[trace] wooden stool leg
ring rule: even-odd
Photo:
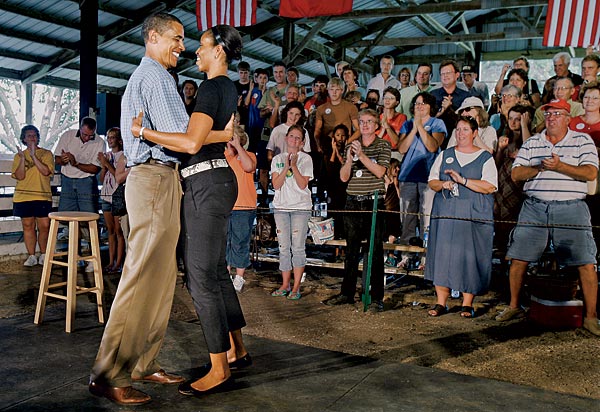
[[[52,219],[51,220],[45,258],[41,278],[38,299],[34,320],[34,324],[40,324],[43,320],[46,301],[46,293],[48,290],[52,266],[50,262],[54,258],[54,254],[56,249],[56,241],[59,224],[58,220]]]
[[[79,241],[79,222],[75,221],[69,221],[69,238],[68,261],[67,289],[66,312],[66,325],[65,332],[70,333],[72,329],[72,325],[76,308],[76,300],[77,296],[76,292],[77,284],[77,268],[79,255],[78,251]]]
[[[101,258],[99,244],[99,238],[97,221],[90,221],[89,224],[91,253],[92,253],[94,268],[95,291],[97,300],[98,313],[99,323],[104,323],[103,302],[103,280],[101,264]]]

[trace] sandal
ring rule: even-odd
[[[429,316],[433,317],[437,317],[446,314],[448,311],[448,307],[439,304],[435,304],[428,312]]]
[[[271,296],[276,297],[284,297],[290,294],[290,289],[278,289],[271,293]]]
[[[475,312],[473,307],[469,306],[462,306],[460,312],[460,316],[464,318],[474,318],[475,316]]]
[[[288,300],[299,300],[301,297],[301,293],[299,292],[290,292],[287,297]]]

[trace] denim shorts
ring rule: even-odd
[[[250,243],[253,224],[256,216],[256,209],[250,210],[233,210],[229,219],[227,238],[226,261],[229,266],[235,268],[246,268],[250,266]]]
[[[590,215],[589,209],[583,200],[555,201],[547,202],[528,197],[524,202],[520,212],[517,225],[513,230],[510,237],[507,257],[528,262],[536,262],[541,256],[550,242],[553,246],[558,265],[577,266],[596,263],[596,246],[592,235]]]
[[[112,208],[112,203],[110,203],[103,199],[101,199],[101,209],[104,213],[109,212],[111,212]]]

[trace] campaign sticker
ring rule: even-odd
[[[452,157],[450,157],[446,159],[446,163],[448,164],[452,164],[453,163],[455,159]]]
[[[585,124],[583,123],[578,123],[575,127],[577,128],[575,129],[581,130],[585,128]]]
[[[259,98],[258,97],[258,93],[254,93],[252,97],[255,99]]]
[[[362,170],[357,170],[355,175],[359,178],[362,177],[363,173]]]
[[[330,109],[332,108],[328,108],[325,110],[325,114],[330,114],[332,110]]]

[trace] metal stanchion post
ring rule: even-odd
[[[362,299],[363,303],[363,311],[366,312],[371,301],[370,288],[371,272],[373,253],[374,244],[375,238],[375,233],[377,214],[377,210],[378,190],[375,190],[374,194],[372,216],[371,229],[370,234],[369,249],[367,257],[366,268],[365,274],[366,278],[364,284]]]

